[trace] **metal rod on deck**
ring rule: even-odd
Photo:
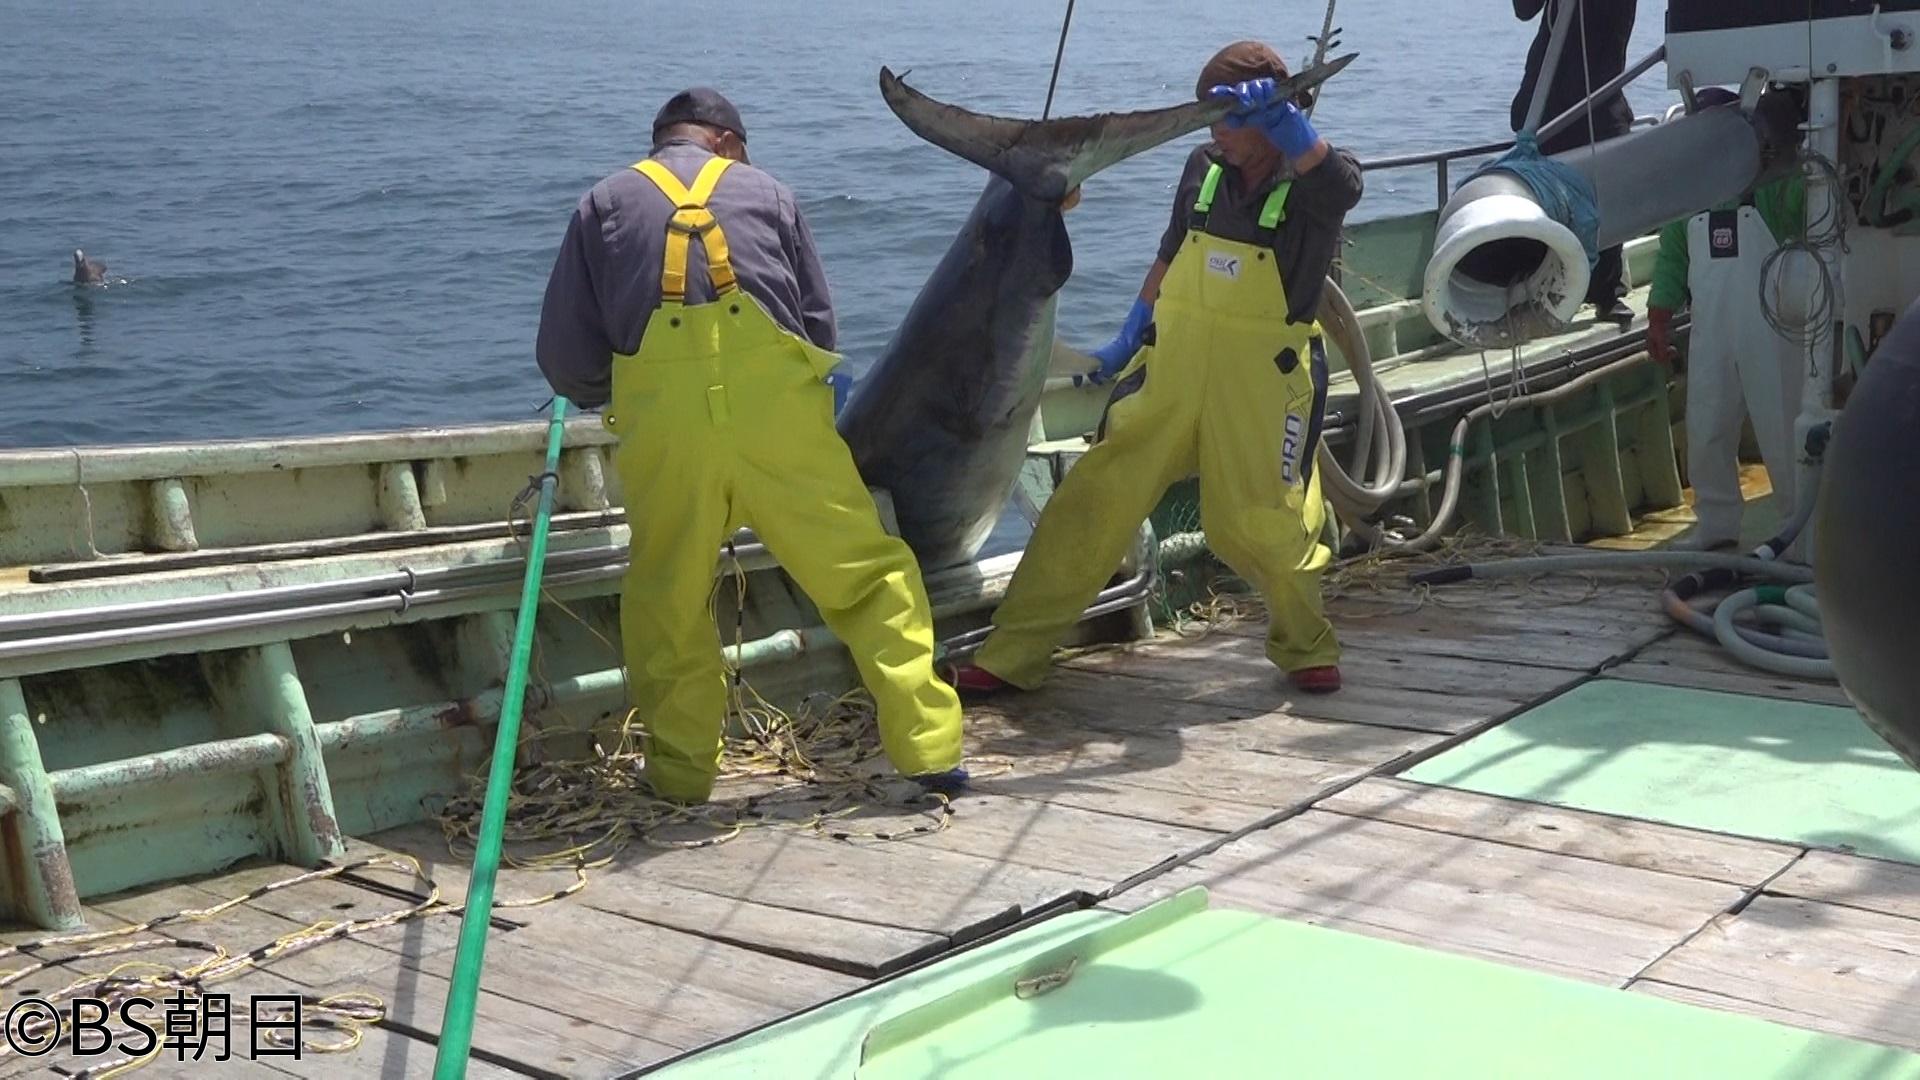
[[[539,497],[514,634],[510,664],[502,697],[502,717],[497,733],[454,969],[435,1061],[434,1080],[461,1080],[465,1076],[498,868],[527,682],[546,546],[554,498],[568,398],[555,395],[549,430],[545,469],[539,480]]]
[[[138,786],[186,778],[202,779],[207,777],[277,766],[290,758],[291,745],[279,734],[265,733],[181,747],[128,758],[59,770],[50,773],[51,791],[57,800],[68,803],[91,803],[110,794],[116,796]]]

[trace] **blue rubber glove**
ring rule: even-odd
[[[1299,158],[1312,150],[1320,138],[1304,114],[1289,98],[1277,97],[1277,86],[1271,78],[1264,78],[1227,86],[1214,86],[1211,91],[1215,95],[1236,98],[1241,108],[1225,119],[1230,128],[1255,126],[1288,158]]]
[[[1153,306],[1144,299],[1137,297],[1120,332],[1112,341],[1096,349],[1091,354],[1100,362],[1097,370],[1085,376],[1085,380],[1101,386],[1118,374],[1134,356],[1143,344],[1145,332],[1152,321]],[[1079,386],[1083,376],[1075,375],[1074,384]]]

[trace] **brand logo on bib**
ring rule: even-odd
[[[1739,254],[1737,211],[1713,211],[1709,213],[1708,228],[1709,257],[1714,259],[1737,258]]]
[[[1305,426],[1301,416],[1289,413],[1285,419],[1282,449],[1281,470],[1283,482],[1290,485],[1296,481],[1297,466]]]
[[[1207,270],[1211,273],[1233,279],[1237,279],[1240,263],[1240,258],[1228,254],[1215,252],[1208,255],[1207,260]]]

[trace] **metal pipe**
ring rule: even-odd
[[[357,744],[376,743],[392,739],[441,732],[464,726],[476,726],[498,720],[503,691],[497,688],[466,699],[357,715],[340,720],[317,724],[316,729],[322,749],[330,751],[349,749]]]
[[[477,577],[490,584],[516,583],[525,559],[515,557],[416,571],[402,569],[335,581],[270,587],[187,598],[153,600],[0,616],[0,639],[42,630],[121,626],[136,627],[162,622],[179,622],[183,617],[298,609],[287,605],[385,592],[387,602],[397,602],[406,595],[421,597],[420,586],[449,584]],[[627,567],[626,545],[608,545],[556,553],[547,559],[547,566],[562,570]],[[736,556],[745,564],[757,564],[772,557],[757,539],[735,543]]]
[[[33,713],[28,708],[19,679],[0,679],[0,783],[4,783],[17,813],[7,825],[8,869],[18,913],[45,929],[71,929],[85,926],[85,920],[75,886],[56,799],[38,744]]]
[[[548,445],[512,641],[511,657],[505,680],[502,715],[496,734],[453,972],[435,1062],[435,1080],[464,1080],[490,922],[496,874],[502,859],[503,838],[531,656],[545,560],[568,398],[555,396]]]
[[[626,680],[624,668],[615,667],[534,685],[529,691],[528,710],[543,709],[559,703],[577,704],[601,698],[621,698],[626,692]]]
[[[1555,75],[1567,48],[1574,15],[1580,8],[1582,0],[1560,0],[1563,4],[1549,42],[1540,72],[1534,86],[1525,123],[1521,131],[1528,133],[1537,131],[1547,102]],[[1582,40],[1585,40],[1585,24],[1582,20]]]
[[[131,788],[178,779],[196,779],[277,766],[289,759],[292,749],[285,739],[276,734],[257,734],[176,748],[118,760],[59,770],[49,774],[53,794],[57,802],[86,804],[124,793]]]
[[[405,533],[382,533],[202,549],[194,552],[124,555],[87,562],[42,563],[31,568],[27,579],[34,584],[58,584],[84,582],[138,575],[371,554],[436,545],[501,540],[506,524],[498,521],[475,525],[437,526]],[[582,532],[625,524],[623,511],[585,511],[555,518],[553,532]]]
[[[798,658],[812,652],[840,644],[839,639],[825,626],[813,626],[800,629],[784,629],[758,639],[723,648],[723,656],[727,663],[742,669],[751,669]]]
[[[328,467],[374,465],[391,461],[526,454],[537,456],[546,444],[546,422],[532,421],[320,436],[301,436],[258,440],[0,451],[0,473],[16,486],[60,486],[74,482],[77,470],[91,484]],[[567,450],[614,445],[618,440],[595,419],[580,417],[568,422],[565,442]]]
[[[1121,610],[1142,601],[1150,590],[1155,573],[1149,562],[1128,579],[1097,594],[1095,600],[1076,620],[1082,622]],[[978,649],[995,628],[989,625],[943,640],[936,651],[940,660],[950,660],[970,654]]]
[[[1664,42],[1647,55],[1580,101],[1541,127],[1535,137],[1542,142],[1572,125],[1578,119],[1588,114],[1593,104],[1608,95],[1617,91],[1664,60],[1666,56],[1666,47]]]

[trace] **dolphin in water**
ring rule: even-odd
[[[99,261],[86,257],[82,250],[76,249],[73,253],[73,266],[72,283],[78,285],[99,285],[106,283],[106,265]]]
[[[914,133],[992,173],[967,222],[927,281],[883,354],[855,389],[837,423],[867,484],[889,490],[903,538],[928,570],[964,563],[976,554],[1000,516],[1025,457],[1031,428],[1053,355],[1056,295],[1073,270],[1072,250],[1062,214],[1083,181],[1109,166],[1218,121],[1233,107],[1227,100],[1199,102],[1159,110],[1035,121],[981,115],[928,98],[883,68],[879,86],[888,105]],[[1281,87],[1290,97],[1317,85],[1352,61],[1352,54],[1297,74]]]
[[[1833,667],[1844,690],[1868,723],[1909,765],[1920,769],[1920,560],[1914,548],[1920,537],[1920,301],[1914,302],[1876,349],[1834,426],[1821,471],[1815,521],[1814,564],[1818,605]]]

